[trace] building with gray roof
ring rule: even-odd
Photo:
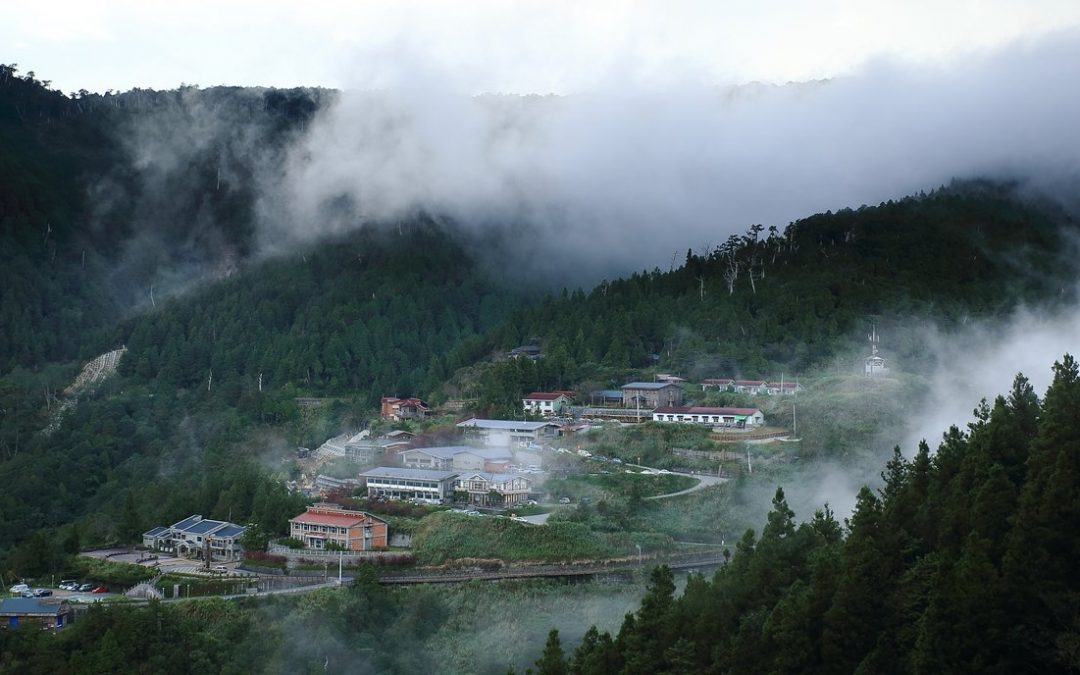
[[[560,426],[552,422],[532,422],[508,420],[495,420],[474,418],[456,424],[458,428],[462,429],[467,438],[473,438],[487,446],[508,447],[515,445],[525,446],[531,444],[538,444],[557,435]]]
[[[440,503],[448,501],[453,497],[455,479],[459,476],[456,472],[439,470],[395,467],[377,467],[360,474],[360,478],[365,481],[369,498],[385,498],[423,501],[429,503]]]
[[[143,534],[143,544],[152,550],[169,553],[180,556],[204,559],[208,556],[211,561],[230,561],[242,558],[243,550],[240,540],[247,527],[224,521],[205,519],[200,515],[192,515],[168,527],[156,527]]]

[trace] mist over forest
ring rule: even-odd
[[[322,498],[379,514],[411,544],[387,551],[404,570],[367,563],[348,569],[349,588],[273,597],[101,603],[58,633],[0,629],[0,671],[309,672],[599,672],[1074,672],[1079,668],[1073,526],[1080,467],[1077,458],[1077,206],[1080,34],[1066,30],[933,65],[877,58],[846,74],[814,81],[720,87],[615,75],[590,90],[553,95],[470,92],[432,64],[401,60],[373,87],[334,89],[224,86],[62,93],[22,65],[0,65],[0,586],[75,577],[127,588],[141,582],[223,595],[212,579],[88,561],[90,551],[136,550],[148,529],[197,514],[250,527],[243,564],[267,576],[304,575],[270,552],[295,515]],[[466,418],[538,419],[521,401],[532,392],[567,392],[586,410],[598,393],[676,375],[688,405],[761,412],[769,433],[741,440],[722,427],[566,419],[565,435],[544,443],[545,486],[529,506],[551,516],[541,525],[453,512],[448,505],[384,505],[360,487],[321,493],[299,487],[324,469],[340,481],[374,465],[341,460],[310,468],[301,454],[336,438],[407,432],[411,449],[464,443],[455,424]],[[509,580],[392,588],[394,574],[512,573],[549,566],[632,563],[587,582]],[[385,420],[384,397],[418,397],[433,413],[424,420]],[[674,575],[667,566],[699,550],[717,558],[705,571]],[[866,377],[863,368],[872,347],[890,364],[884,377]],[[762,382],[756,391],[703,386],[712,377]],[[796,396],[764,394],[775,381],[799,383]],[[526,346],[542,357],[515,357]]]

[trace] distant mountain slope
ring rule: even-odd
[[[213,277],[251,251],[256,167],[287,145],[288,139],[310,119],[328,92],[321,90],[276,90],[220,87],[204,90],[192,87],[160,92],[145,90],[103,95],[84,92],[68,97],[10,66],[0,65],[0,261],[0,371],[89,356],[111,348],[115,333],[110,326],[141,304],[149,305],[151,284],[160,300],[196,281]]]
[[[1075,223],[1048,205],[1026,201],[1014,186],[985,183],[962,183],[929,194],[873,206],[815,215],[791,224],[783,232],[754,226],[745,236],[731,238],[709,252],[688,253],[679,269],[646,271],[519,310],[491,334],[496,345],[508,348],[539,336],[546,352],[575,367],[540,369],[538,386],[550,386],[558,370],[563,379],[605,379],[610,373],[654,364],[687,376],[753,375],[766,376],[803,371],[824,361],[868,331],[872,321],[888,330],[916,321],[932,320],[945,326],[977,316],[992,316],[1022,303],[1042,305],[1071,299]],[[901,343],[894,329],[890,351],[918,361],[917,345]]]

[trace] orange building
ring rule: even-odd
[[[301,540],[307,548],[325,550],[328,543],[334,543],[349,551],[362,551],[385,547],[388,543],[388,527],[386,521],[365,512],[344,509],[334,504],[321,503],[307,507],[306,512],[290,519],[290,537]]]

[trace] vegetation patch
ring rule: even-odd
[[[129,587],[152,578],[157,574],[157,569],[136,564],[119,562],[85,556],[78,556],[73,559],[66,575],[72,578],[88,579],[115,587]]]
[[[425,519],[414,535],[413,548],[418,564],[440,564],[456,558],[496,558],[509,561],[568,562],[576,560],[612,558],[636,554],[638,544],[645,553],[671,550],[673,539],[664,534],[641,532],[595,532],[583,524],[571,522],[555,522],[540,526],[521,523],[507,518],[477,517],[446,513],[433,515]]]

